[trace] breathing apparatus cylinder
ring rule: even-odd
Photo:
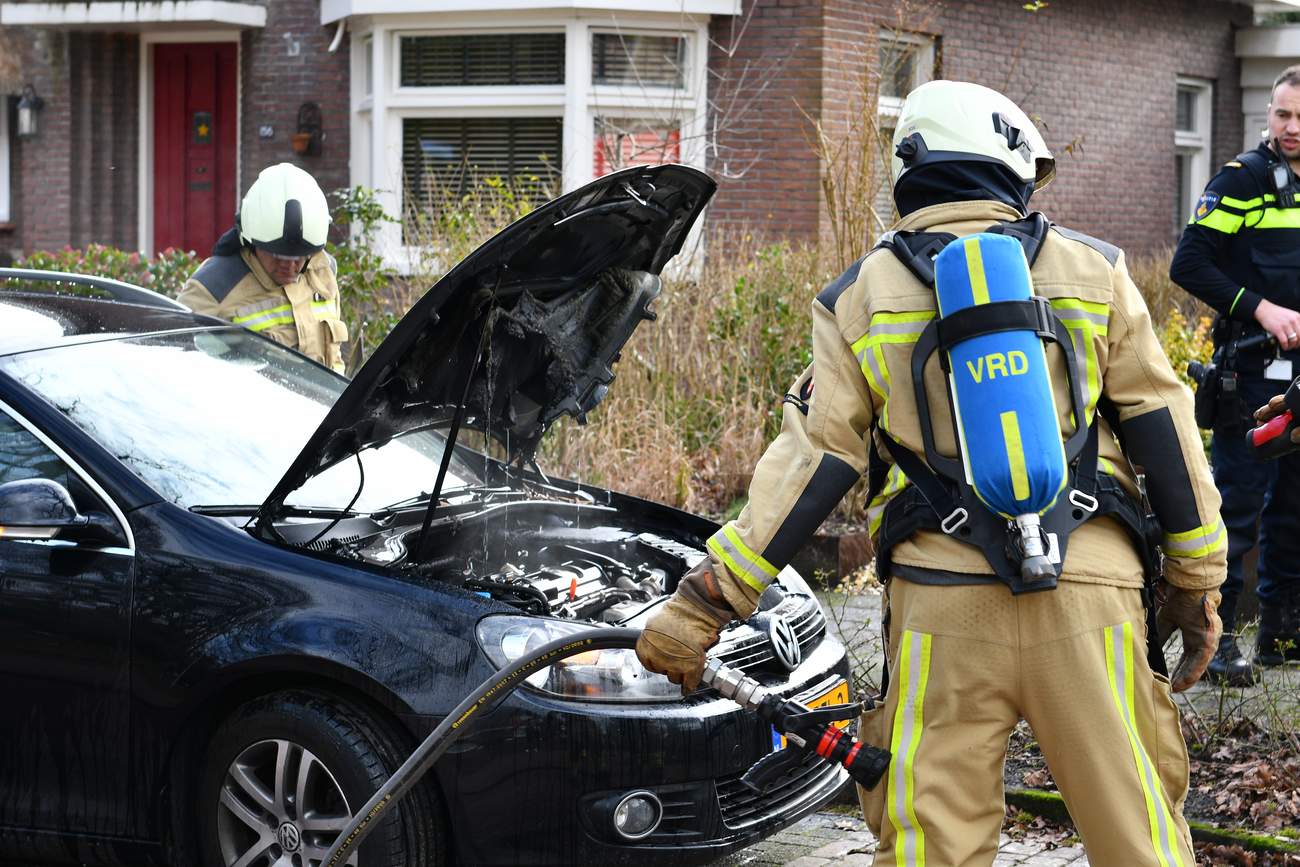
[[[1020,554],[1022,575],[1029,581],[1054,576],[1049,540],[1039,520],[1067,487],[1067,463],[1043,341],[1034,330],[1019,328],[960,339],[948,348],[949,377],[958,445],[967,482],[984,504],[1013,523]],[[1033,295],[1029,267],[1021,244],[1009,236],[981,233],[958,239],[945,247],[935,260],[935,284],[940,320],[975,306],[1030,299]]]

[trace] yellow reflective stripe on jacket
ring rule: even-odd
[[[733,525],[729,523],[707,540],[707,546],[711,552],[718,556],[732,573],[761,594],[776,576],[779,570],[759,555],[751,550],[740,538]]]
[[[897,313],[880,312],[872,315],[867,333],[852,343],[851,347],[870,388],[879,396],[883,404],[880,423],[882,428],[889,430],[888,420],[890,383],[890,375],[881,347],[888,344],[915,344],[924,329],[936,315],[935,311],[909,311]]]
[[[1075,346],[1076,355],[1080,355],[1084,370],[1085,419],[1090,423],[1095,406],[1100,396],[1101,381],[1095,338],[1108,336],[1109,305],[1098,302],[1090,302],[1075,298],[1051,298],[1050,302],[1055,312],[1069,330]]]
[[[1219,204],[1245,211],[1254,209],[1260,207],[1267,202],[1276,202],[1276,195],[1270,193],[1261,197],[1257,197],[1247,200],[1243,200],[1224,195],[1220,197]]]
[[[1122,719],[1134,759],[1138,778],[1145,801],[1154,852],[1162,867],[1186,867],[1181,857],[1177,830],[1161,785],[1159,775],[1138,734],[1135,711],[1134,644],[1132,623],[1126,623],[1119,627],[1104,627],[1106,661],[1109,684],[1116,709]]]
[[[1216,519],[1213,525],[1197,527],[1192,530],[1176,533],[1166,533],[1163,539],[1162,548],[1167,556],[1185,558],[1201,558],[1225,548],[1227,544],[1226,529],[1220,517]]]
[[[1248,223],[1253,229],[1274,229],[1278,228],[1287,229],[1300,228],[1300,208],[1283,208],[1269,207],[1263,209],[1259,220],[1254,223]]]
[[[898,677],[899,697],[893,720],[890,762],[886,787],[887,813],[896,835],[894,850],[895,864],[922,867],[925,863],[925,837],[915,812],[915,788],[914,767],[924,728],[924,702],[930,667],[932,635],[904,629],[900,639]]]
[[[334,299],[325,299],[321,301],[312,301],[311,308],[314,314],[319,318],[323,316],[338,316],[338,308]]]
[[[1212,229],[1225,234],[1234,234],[1240,230],[1245,221],[1243,216],[1235,214],[1217,208],[1200,219],[1193,218],[1190,223]]]
[[[285,303],[266,309],[257,311],[232,318],[232,323],[240,325],[253,331],[258,332],[280,325],[293,324],[292,305]]]
[[[890,468],[887,474],[885,483],[881,490],[868,505],[867,512],[869,535],[875,535],[881,522],[885,508],[895,495],[902,491],[910,483],[906,476],[895,463]]]

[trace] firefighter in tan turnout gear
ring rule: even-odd
[[[342,322],[339,290],[335,277],[335,262],[324,250],[330,218],[325,196],[310,174],[287,162],[265,168],[244,196],[235,226],[219,239],[210,258],[206,259],[187,282],[178,298],[196,312],[218,316],[287,345],[340,373],[345,369],[340,345],[348,339],[347,326]]]
[[[1028,214],[1028,198],[1054,176],[1054,162],[1029,118],[1006,97],[978,85],[936,80],[908,96],[895,134],[894,195],[902,219],[884,241],[818,295],[812,306],[814,364],[793,387],[780,434],[755,467],[747,508],[708,541],[709,557],[683,577],[675,594],[648,623],[636,650],[643,663],[692,691],[723,624],[752,615],[765,589],[864,471],[870,482],[869,520],[884,592],[887,686],[882,701],[863,716],[859,737],[893,754],[885,779],[861,798],[867,822],[880,837],[876,864],[989,865],[995,857],[1004,813],[1002,770],[1008,737],[1020,718],[1030,723],[1094,865],[1194,865],[1190,836],[1182,814],[1189,764],[1167,678],[1153,674],[1148,655],[1144,582],[1155,574],[1163,548],[1163,581],[1155,595],[1159,639],[1181,632],[1183,653],[1173,673],[1174,690],[1196,683],[1218,644],[1218,588],[1225,576],[1225,533],[1187,392],[1170,369],[1120,249]],[[1043,339],[1043,382],[1068,445],[1068,483],[1041,519],[1057,558],[1048,570],[1032,574],[1027,542],[972,495],[962,473],[942,350],[922,368],[926,424],[911,374],[918,343],[950,347],[973,334],[996,334],[1012,306]],[[1021,242],[1035,298],[987,307],[964,320],[965,336],[936,322],[935,254],[964,235],[997,232]],[[1150,509],[1143,508],[1135,467],[1142,467]],[[1072,383],[1065,366],[1071,356],[1078,372]],[[965,430],[966,441],[990,432]]]

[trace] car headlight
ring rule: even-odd
[[[603,649],[579,654],[537,671],[525,680],[533,688],[563,698],[593,701],[624,702],[652,702],[675,701],[682,699],[681,688],[663,676],[645,670],[632,649]],[[500,668],[553,640],[578,635],[591,628],[580,623],[514,615],[492,615],[481,620],[475,630],[479,644],[490,661]]]
[[[816,596],[804,578],[791,566],[787,565],[779,573],[776,580],[788,593],[804,594],[816,600]]]

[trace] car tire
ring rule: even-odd
[[[359,706],[325,694],[295,691],[268,695],[245,704],[228,717],[214,733],[204,757],[197,804],[199,839],[204,867],[228,867],[241,861],[251,867],[290,863],[297,867],[316,867],[348,817],[360,808],[402,763],[410,749],[392,727]],[[347,864],[368,867],[433,867],[447,862],[444,811],[431,779],[423,780],[375,827]],[[284,781],[277,795],[275,781],[277,773]]]

